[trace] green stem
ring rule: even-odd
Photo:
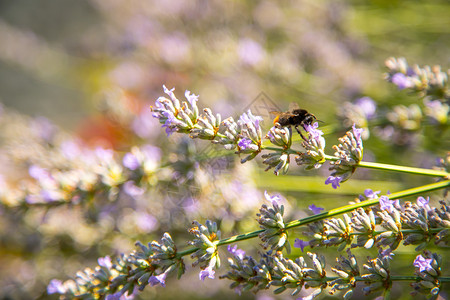
[[[308,217],[290,222],[286,226],[287,229],[300,226],[327,218],[337,215],[349,212],[358,208],[368,207],[375,205],[379,203],[379,199],[371,199],[363,202],[347,205],[342,207]],[[450,180],[446,180],[406,190],[394,193],[387,195],[391,200],[409,196],[411,196],[431,191],[448,187],[450,186]]]
[[[383,170],[400,172],[412,174],[423,175],[437,177],[450,177],[450,173],[446,172],[447,171],[429,169],[410,167],[395,165],[386,164],[371,162],[366,162],[362,161],[358,163],[358,167],[362,167],[366,168]],[[338,157],[327,155],[325,155],[326,160],[335,161],[339,159]]]
[[[288,229],[304,225],[337,215],[345,213],[361,207],[367,207],[375,205],[379,203],[379,199],[372,199],[357,203],[345,206],[301,219],[292,221],[286,224],[286,229]],[[390,194],[387,196],[392,200],[410,196],[412,196],[448,187],[450,187],[450,180],[446,180],[402,191]],[[229,244],[257,237],[260,233],[264,232],[264,229],[259,230],[219,240],[217,246]],[[198,248],[192,248],[177,253],[178,258],[191,254],[198,250]]]

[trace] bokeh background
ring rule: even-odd
[[[312,202],[328,209],[335,207],[338,199],[343,205],[369,187],[384,193],[420,184],[424,180],[400,175],[358,170],[354,178],[337,191],[323,185],[327,172],[326,168],[311,173],[293,165],[288,176],[276,177],[255,162],[243,165],[233,156],[218,162],[210,157],[223,155],[220,149],[203,141],[194,141],[175,135],[168,138],[151,115],[149,106],[163,93],[162,85],[172,88],[181,100],[186,89],[200,96],[199,107],[211,107],[214,112],[236,117],[249,108],[265,117],[265,126],[271,126],[269,111],[275,108],[286,109],[292,101],[314,113],[328,128],[331,141],[347,129],[335,116],[343,103],[368,95],[380,105],[378,112],[381,116],[394,105],[418,101],[383,80],[384,62],[390,56],[407,58],[409,62],[424,65],[440,64],[446,69],[450,64],[450,6],[447,1],[259,1],[43,0],[0,0],[0,101],[3,105],[1,119],[2,202],[0,232],[0,299],[47,299],[46,287],[51,278],[67,279],[83,268],[95,266],[97,257],[130,252],[136,240],[151,241],[169,230],[181,244],[188,239],[186,230],[192,220],[219,219],[225,236],[256,229],[255,214],[266,190],[279,192],[286,197],[293,217],[306,216],[305,208]],[[85,172],[84,176],[101,176],[86,153],[100,148],[112,150],[117,161],[135,145],[153,145],[151,157],[156,166],[138,193],[122,193],[123,183],[105,183],[91,194],[87,204],[66,190],[60,198],[67,204],[31,206],[27,196],[42,188],[30,168],[34,166],[66,175],[71,170]],[[381,130],[365,143],[365,157],[369,160],[429,168],[448,149],[448,134],[425,139],[420,134],[397,141],[386,141]],[[182,288],[184,298],[200,299],[237,297],[225,281],[198,282],[196,271],[177,282],[173,277],[166,289],[148,287],[141,299],[173,299]],[[78,150],[71,157],[63,150],[68,141],[75,142]],[[410,261],[411,249],[399,249],[398,260]],[[394,295],[408,299],[408,295],[397,288]],[[244,294],[243,298],[275,296]],[[97,164],[101,154],[92,158]]]

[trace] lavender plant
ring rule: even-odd
[[[291,155],[296,155],[295,162],[309,170],[319,169],[326,161],[330,162],[330,176],[324,181],[336,190],[360,168],[369,168],[436,177],[436,182],[383,195],[369,188],[348,205],[322,212],[323,208],[311,204],[309,208],[314,214],[308,217],[289,221],[282,198],[278,195],[264,194],[270,205],[262,204],[256,219],[261,229],[222,239],[218,224],[208,220],[204,225],[196,220],[189,231],[194,237],[187,249],[180,251],[168,232],[161,239],[144,245],[138,241],[137,249],[128,255],[122,255],[114,262],[108,257],[99,259],[97,268],[80,271],[74,280],[63,282],[55,279],[48,286],[48,294],[58,294],[64,299],[124,299],[135,296],[149,284],[166,286],[166,278],[175,272],[180,278],[185,272],[185,257],[191,255],[193,267],[200,266],[199,280],[214,279],[217,271],[222,269],[219,248],[228,244],[229,267],[220,278],[232,281],[230,287],[237,292],[266,290],[273,287],[276,294],[288,291],[294,296],[302,294],[303,299],[314,299],[326,291],[331,294],[340,293],[345,300],[360,292],[358,287],[363,286],[363,294],[381,294],[388,300],[397,282],[410,281],[412,295],[423,294],[434,300],[450,281],[450,275],[445,274],[445,257],[428,250],[432,241],[436,247],[444,247],[450,242],[450,206],[445,199],[450,183],[450,154],[438,160],[436,168],[430,169],[400,166],[363,161],[363,139],[368,138],[367,132],[374,109],[374,103],[366,98],[356,103],[344,106],[344,115],[358,119],[333,148],[334,155],[326,155],[324,132],[318,129],[318,123],[301,125],[306,134],[301,143],[303,150],[293,150],[293,130],[275,123],[263,140],[262,118],[247,111],[236,121],[231,117],[224,119],[207,107],[201,115],[197,106],[198,96],[185,92],[186,101],[179,101],[172,90],[163,87],[168,97],[157,98],[152,115],[159,120],[168,135],[175,133],[187,134],[193,139],[208,140],[242,156],[241,163],[247,163],[262,153],[263,163],[277,175],[288,172]],[[387,64],[390,70],[386,78],[402,89],[408,89],[429,101],[438,101],[443,108],[449,101],[447,75],[436,68],[415,68],[409,70],[404,60],[388,59]],[[295,228],[306,225],[303,235],[309,240],[295,239],[293,248],[335,248],[339,251],[347,250],[347,256],[336,257],[336,265],[328,269],[325,256],[319,253],[308,252],[306,257],[292,258],[289,235],[295,235]],[[421,253],[410,263],[408,275],[400,274],[390,266],[400,245],[408,249],[415,244],[414,251]],[[257,258],[230,244],[259,237],[263,251]],[[135,149],[124,157],[124,164],[131,170],[138,169],[145,156]],[[356,257],[357,248],[376,249],[376,255],[363,260]],[[427,197],[421,196],[436,190],[444,190],[437,207]],[[415,203],[408,201],[401,203],[399,199],[418,195]],[[417,128],[406,122],[396,122],[409,130]],[[439,126],[449,126],[446,118]],[[283,256],[284,249],[289,257]]]

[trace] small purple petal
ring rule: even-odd
[[[266,190],[264,193],[266,200],[270,201],[272,204],[273,205],[279,205],[279,201],[283,200],[282,199],[280,195],[276,195],[270,196]]]
[[[353,133],[359,145],[361,142],[361,135],[364,130],[365,129],[360,128],[356,128],[356,124],[353,124],[352,129],[353,129]]]
[[[312,211],[315,214],[317,214],[321,213],[322,210],[324,210],[324,208],[318,207],[314,204],[313,204],[309,206],[308,205],[308,209]]]
[[[298,239],[295,239],[294,243],[294,247],[299,248],[300,248],[303,253],[305,247],[309,246],[309,242],[308,241],[304,241],[297,238]]]
[[[326,179],[325,184],[327,185],[331,183],[333,188],[334,189],[338,189],[336,188],[340,187],[340,183],[342,179],[340,176],[330,176]]]
[[[380,208],[380,209],[389,211],[391,213],[394,211],[395,207],[395,205],[398,205],[399,201],[397,200],[395,201],[391,200],[386,196],[382,196],[379,198]]]
[[[366,197],[366,198],[371,199],[375,199],[379,197],[376,195],[380,194],[381,191],[375,191],[374,193],[374,191],[370,189],[366,189],[364,192],[364,193]]]
[[[50,294],[56,294],[56,293],[60,294],[64,294],[66,291],[66,290],[63,285],[62,281],[56,279],[52,279],[47,287],[47,293]]]
[[[387,257],[387,258],[392,260],[394,255],[395,255],[390,248],[388,248],[386,249],[381,251],[381,255],[385,257]]]
[[[316,140],[318,140],[323,134],[323,132],[322,131],[317,129],[319,125],[318,126],[318,122],[316,122],[312,125],[310,125],[308,124],[304,126],[305,131],[309,132],[310,133],[312,138]]]
[[[241,260],[245,257],[245,253],[246,254],[244,250],[240,249],[237,248],[237,245],[234,246],[228,245],[227,250],[233,255],[240,258]]]
[[[207,277],[211,279],[213,279],[215,278],[214,273],[215,275],[215,271],[212,269],[213,268],[209,266],[203,270],[200,271],[199,275],[199,279],[203,281]]]
[[[418,255],[414,261],[413,264],[413,266],[419,268],[419,271],[422,272],[428,269],[432,269],[431,262],[434,260],[430,258],[428,259],[424,258],[422,255]]]
[[[238,146],[239,146],[241,150],[246,150],[251,143],[252,145],[252,140],[245,137],[238,142]]]
[[[426,200],[425,198],[420,196],[420,197],[417,198],[417,205],[423,207],[424,207],[429,204],[429,198],[428,196]]]
[[[152,285],[150,286],[154,286],[158,284],[159,284],[163,287],[165,287],[165,280],[167,276],[167,274],[166,273],[162,273],[162,274],[155,276],[154,275],[150,277],[148,282]]]
[[[406,75],[402,73],[397,73],[392,76],[391,81],[394,84],[401,90],[403,89],[412,87],[413,85],[412,81]]]
[[[104,267],[108,269],[111,269],[112,268],[112,264],[111,259],[109,256],[104,256],[106,257],[102,257],[98,258],[98,263],[99,265]]]
[[[199,96],[194,94],[192,94],[191,96],[190,91],[186,90],[185,92],[185,96],[189,103],[190,103],[191,107],[192,107],[196,106],[196,102],[198,101]]]

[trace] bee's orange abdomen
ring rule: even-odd
[[[274,118],[273,122],[274,126],[279,120],[280,116],[278,115]]]

